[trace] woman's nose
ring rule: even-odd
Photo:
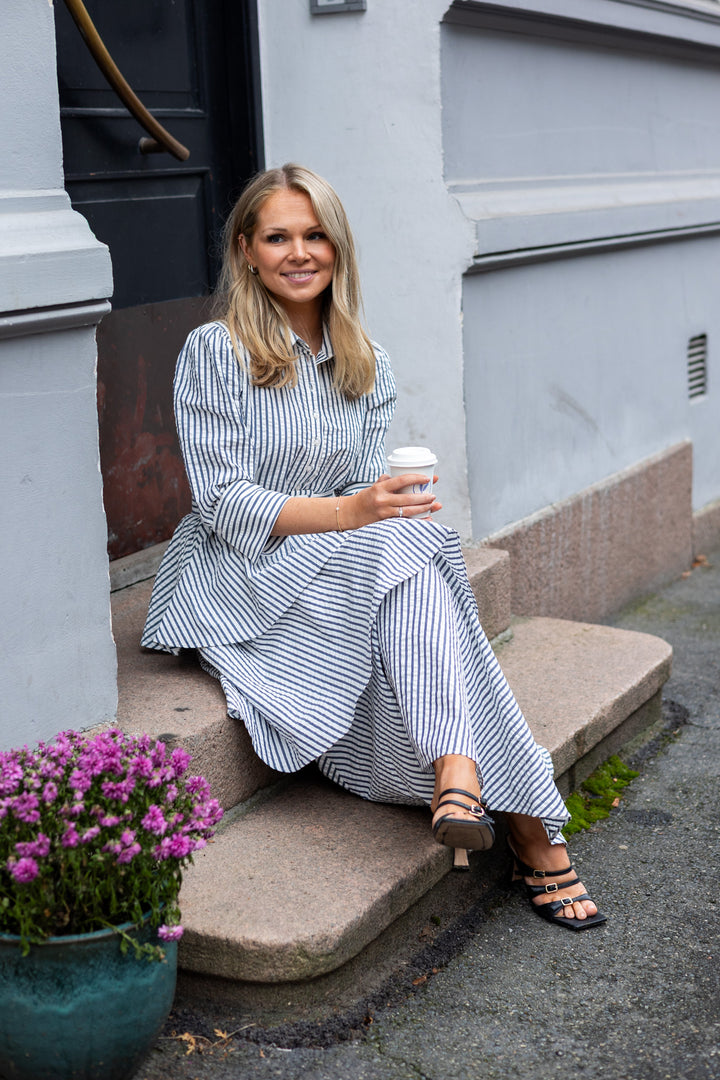
[[[292,255],[295,260],[302,261],[307,257],[307,253],[304,238],[298,238],[293,242],[292,249]]]

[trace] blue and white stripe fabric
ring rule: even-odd
[[[269,532],[288,497],[353,494],[385,472],[384,437],[395,407],[395,384],[385,352],[376,347],[376,382],[371,394],[349,401],[332,386],[332,347],[327,334],[316,358],[300,339],[295,339],[297,386],[262,388],[251,384],[247,355],[238,363],[225,326],[212,322],[192,332],[179,358],[175,382],[176,420],[193,498],[191,513],[179,524],[157,576],[141,644],[173,653],[184,647],[195,647],[205,668],[222,682],[230,715],[245,722],[258,756],[276,769],[290,773],[315,760],[329,777],[367,799],[414,804],[430,802],[434,780],[432,760],[446,753],[463,753],[477,761],[483,780],[483,796],[491,808],[541,816],[550,836],[555,838],[568,816],[554,782],[548,754],[535,744],[478,621],[457,535],[439,523],[393,519],[351,531],[272,538]]]

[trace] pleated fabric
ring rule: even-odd
[[[434,779],[432,761],[446,753],[462,753],[477,762],[488,807],[541,817],[550,837],[555,839],[568,816],[554,782],[548,753],[536,745],[481,628],[456,532],[436,522],[399,519],[378,522],[352,532],[273,538],[269,534],[281,506],[292,495],[352,494],[385,471],[384,436],[394,408],[395,390],[387,356],[376,349],[377,375],[373,393],[350,403],[332,388],[332,348],[327,335],[317,358],[297,339],[297,386],[258,389],[247,378],[247,362],[237,362],[226,329],[217,322],[192,333],[179,360],[174,390],[178,428],[193,496],[193,510],[178,527],[157,575],[142,645],[167,651],[194,646],[205,669],[222,683],[230,715],[245,723],[258,756],[276,769],[290,773],[315,760],[329,777],[366,799],[411,804],[430,803]]]

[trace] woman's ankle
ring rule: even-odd
[[[512,845],[518,857],[529,866],[539,870],[562,872],[562,868],[567,869],[569,861],[565,844],[552,844],[540,818],[534,818],[527,815],[508,813],[506,816],[511,837]]]
[[[449,754],[439,758],[433,762],[435,773],[435,785],[431,809],[436,810],[438,801],[443,792],[451,788],[459,789],[469,792],[472,797],[479,798],[480,788],[478,780],[476,763],[471,759],[462,755]]]

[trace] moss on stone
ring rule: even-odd
[[[588,777],[581,786],[581,790],[570,795],[566,801],[566,806],[572,817],[562,832],[567,836],[588,828],[595,822],[608,817],[611,809],[618,804],[621,792],[639,773],[625,765],[617,755],[613,755],[609,760]]]

